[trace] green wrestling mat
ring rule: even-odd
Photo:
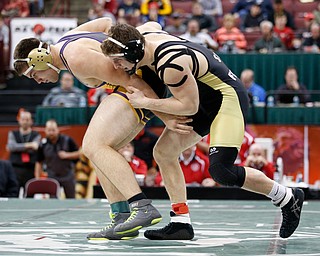
[[[278,254],[297,255],[320,255],[320,201],[305,202],[302,213],[302,218],[299,227],[290,239],[282,239],[277,235],[281,218],[280,209],[276,208],[268,201],[192,200],[189,203],[193,225],[195,232],[195,238],[191,241],[152,241],[144,238],[142,229],[138,238],[126,241],[117,241],[89,242],[86,238],[87,233],[100,230],[108,220],[109,205],[107,201],[98,199],[88,200],[58,200],[10,199],[1,198],[0,203],[0,256],[11,255],[113,255],[138,255],[165,256],[174,255],[178,256],[227,255],[274,255]],[[170,204],[169,200],[153,200],[154,204],[164,216],[162,222],[150,228],[160,228],[168,223]]]

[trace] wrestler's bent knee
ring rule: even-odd
[[[153,149],[153,154],[154,160],[158,163],[166,158],[166,154],[164,153],[165,151],[158,146],[156,145],[158,144],[156,144]]]
[[[166,162],[178,159],[180,153],[179,149],[173,149],[173,146],[162,143],[160,144],[157,143],[154,147],[153,150],[153,155],[154,159],[157,163],[165,161]]]
[[[92,140],[91,138],[90,140],[90,136],[86,135],[85,135],[83,139],[82,146],[82,152],[87,158],[91,159],[92,154],[93,154],[96,149],[93,145]]]
[[[244,183],[245,179],[245,171],[244,167],[240,166],[236,166],[234,165],[230,166],[220,162],[216,162],[216,163],[211,164],[209,168],[209,171],[213,179],[217,182],[222,185],[229,186],[235,186],[242,187]]]

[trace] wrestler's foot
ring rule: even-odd
[[[193,229],[192,225],[186,223],[170,222],[168,225],[160,229],[154,230],[148,230],[144,232],[144,236],[149,239],[152,240],[189,240],[193,239],[194,235]]]
[[[130,233],[126,233],[125,235],[117,234],[114,231],[115,226],[119,224],[119,223],[123,223],[130,215],[130,213],[120,213],[114,214],[110,213],[110,217],[112,221],[112,222],[100,231],[98,232],[88,234],[87,237],[88,240],[127,240],[135,238],[139,235],[139,231],[135,231]]]
[[[300,217],[304,199],[304,193],[302,189],[298,188],[294,188],[292,192],[293,193],[292,197],[288,203],[284,206],[281,208],[282,212],[282,224],[280,228],[280,232],[279,233],[281,238],[287,238],[291,236],[299,225]]]
[[[194,233],[192,225],[188,223],[174,222],[170,222],[169,224],[164,227],[160,229],[152,230],[148,230],[144,232],[144,236],[149,239],[152,240],[190,240],[194,238]],[[170,211],[170,215],[172,219],[173,218],[177,215],[172,211]]]
[[[131,212],[131,214],[129,218],[124,222],[117,225],[114,230],[118,234],[126,234],[131,233],[140,229],[144,227],[150,226],[159,223],[162,219],[161,215],[155,207],[151,205],[151,200],[147,199],[143,199],[134,202],[130,204]]]

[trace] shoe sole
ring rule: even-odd
[[[144,236],[148,239],[153,240],[192,240],[194,237],[194,231],[192,225],[188,224],[176,223],[170,223],[165,227],[160,229],[154,230],[147,230],[144,232]]]
[[[140,235],[135,235],[137,236],[127,236],[127,237],[125,236],[119,239],[111,239],[100,237],[102,238],[86,238],[89,240],[97,241],[101,241],[116,240],[130,240],[138,237]]]
[[[144,235],[147,239],[152,240],[192,240],[194,237],[194,235],[187,234],[185,235],[177,234],[179,233],[167,235],[159,235],[144,233]]]
[[[148,227],[159,223],[162,219],[162,216],[161,218],[157,218],[152,220],[150,224],[143,226],[139,225],[141,226],[137,226],[129,230],[115,232],[115,233],[120,235],[133,232],[139,230],[144,227]]]

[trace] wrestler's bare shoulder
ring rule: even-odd
[[[137,27],[137,30],[141,33],[146,32],[150,32],[161,31],[162,29],[160,24],[156,22],[146,22],[146,23],[142,25]]]
[[[72,42],[67,45],[64,50],[63,54],[69,64],[72,64],[69,62],[81,62],[85,63],[91,60],[92,57],[96,57],[98,55],[103,55],[100,48],[100,43],[94,40],[91,40],[86,38],[80,39]]]
[[[67,62],[69,66],[75,66],[78,62],[79,64],[82,62],[86,60],[88,49],[85,49],[82,45],[77,43],[78,44],[72,45],[72,43],[66,46],[63,52],[63,55]]]

